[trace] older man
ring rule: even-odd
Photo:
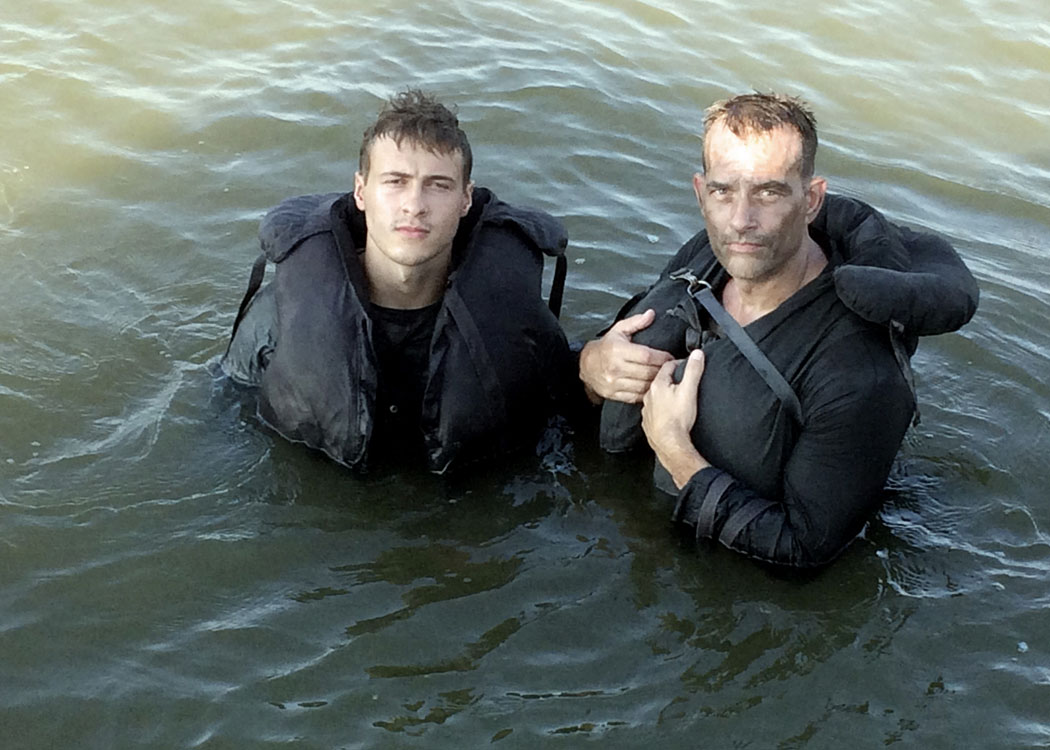
[[[589,342],[581,353],[580,376],[594,401],[605,400],[601,438],[606,449],[621,450],[636,445],[642,432],[679,495],[674,517],[701,540],[714,540],[761,561],[795,567],[817,567],[835,558],[879,507],[885,481],[915,409],[909,362],[917,336],[953,330],[967,321],[976,309],[977,284],[953,251],[943,240],[891,225],[864,203],[826,196],[826,180],[814,175],[817,136],[813,116],[799,99],[755,93],[716,103],[705,113],[702,174],[694,175],[694,187],[707,228],[681,248],[655,285],[626,306],[619,321],[599,340]],[[676,359],[689,355],[676,379]]]

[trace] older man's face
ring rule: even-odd
[[[784,127],[765,133],[739,137],[719,122],[705,135],[706,173],[694,176],[694,185],[715,256],[732,277],[741,281],[760,282],[774,278],[800,250],[808,231],[808,224],[815,216],[823,197],[823,180],[815,178],[804,181],[798,168],[801,163],[801,137],[794,130]]]

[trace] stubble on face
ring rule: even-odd
[[[808,234],[810,204],[807,185],[800,175],[801,138],[786,127],[763,133],[748,133],[741,138],[719,123],[707,135],[705,142],[707,171],[694,177],[694,185],[715,256],[732,277],[740,281],[759,283],[775,279],[799,252]]]

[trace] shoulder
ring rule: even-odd
[[[280,263],[305,239],[332,230],[332,206],[347,196],[341,193],[302,195],[286,199],[266,213],[260,223],[259,234],[261,248],[271,262]]]
[[[910,336],[934,335],[956,330],[970,320],[976,310],[979,294],[975,279],[950,243],[936,234],[915,231],[892,223],[874,208],[860,201],[842,196],[829,195],[820,213],[811,226],[811,232],[823,238],[836,261],[834,276],[838,295],[849,308],[867,320],[886,325],[893,321],[901,325]]]
[[[564,255],[568,242],[568,234],[563,222],[547,212],[536,208],[509,204],[502,201],[491,191],[486,188],[476,188],[474,192],[474,205],[463,222],[467,231],[476,228],[481,236],[475,235],[476,240],[485,238],[485,230],[501,228],[508,229],[515,235],[533,248],[549,256]]]
[[[895,405],[910,411],[914,404],[911,390],[893,347],[888,327],[870,323],[839,303],[834,320],[817,332],[818,338],[799,384],[799,396],[805,411],[828,409],[838,412],[853,409],[864,411],[870,407],[879,408]]]

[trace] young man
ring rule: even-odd
[[[235,382],[258,387],[259,415],[277,432],[353,468],[424,465],[433,471],[533,443],[574,379],[575,364],[555,315],[540,299],[543,254],[562,258],[568,240],[561,224],[547,214],[509,206],[471,182],[472,150],[453,113],[426,93],[411,90],[395,96],[365,132],[352,194],[312,195],[287,200],[265,216],[259,232],[263,250],[221,366]],[[277,265],[272,283],[256,294],[267,259]]]
[[[835,558],[880,506],[884,483],[915,409],[908,359],[919,336],[960,328],[976,311],[977,286],[966,268],[944,240],[895,227],[864,203],[826,195],[826,180],[813,175],[817,138],[813,116],[799,100],[776,95],[747,95],[716,103],[705,113],[702,174],[694,175],[694,188],[707,227],[681,249],[652,288],[627,304],[614,327],[581,351],[580,375],[593,401],[604,400],[601,435],[606,450],[625,450],[638,444],[643,433],[678,497],[674,517],[701,540],[712,540],[770,564],[814,568]],[[676,379],[676,358],[688,358]]]

